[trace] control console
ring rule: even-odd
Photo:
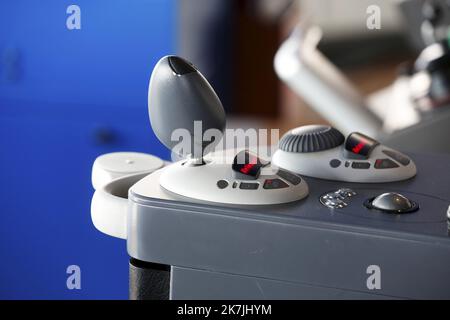
[[[158,170],[142,179],[131,187],[129,194],[128,237],[128,253],[136,259],[170,265],[170,298],[175,299],[435,299],[450,299],[450,288],[447,280],[450,276],[450,237],[447,214],[450,203],[450,180],[442,173],[450,171],[450,159],[446,156],[433,156],[415,155],[414,159],[422,175],[403,181],[372,184],[335,181],[306,177],[309,187],[309,196],[303,200],[275,206],[232,206],[185,201],[165,191],[158,183],[164,169]]]
[[[363,134],[356,132],[352,133],[345,138],[338,130],[330,126],[318,125],[309,125],[290,130],[280,139],[279,148],[275,153],[272,160],[274,164],[280,167],[302,175],[329,180],[352,182],[376,183],[406,180],[416,175],[416,167],[413,161],[405,155],[395,150],[381,144],[377,141]]]
[[[212,129],[221,134],[225,126],[225,114],[219,99],[207,81],[192,64],[178,57],[170,56],[160,60],[153,72],[149,88],[149,111],[152,127],[160,141],[174,151],[179,141],[174,142],[172,132],[182,128],[192,140],[186,158],[164,166],[163,162],[152,157],[133,153],[106,155],[96,160],[93,178],[96,188],[91,207],[93,222],[99,230],[113,236],[127,239],[127,250],[132,259],[130,263],[130,290],[135,298],[157,289],[157,294],[145,297],[165,296],[174,299],[340,299],[404,298],[409,299],[450,299],[450,290],[446,280],[450,278],[450,237],[448,222],[450,218],[450,160],[447,156],[415,155],[413,159],[361,133],[353,133],[345,137],[337,130],[328,126],[306,126],[294,129],[283,136],[271,162],[244,149],[225,159],[208,150],[221,138],[203,140],[207,130]],[[196,127],[195,121],[201,121],[201,128]],[[419,169],[421,176],[414,177]]]

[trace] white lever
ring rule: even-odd
[[[93,196],[91,204],[91,216],[94,226],[100,231],[111,236],[123,239],[127,239],[127,220],[128,192],[129,188],[144,177],[150,173],[146,172],[122,177],[115,179],[96,190]]]
[[[344,134],[348,134],[354,131],[360,131],[372,136],[377,135],[381,127],[381,120],[368,110],[363,99],[355,88],[348,80],[316,47],[321,35],[317,27],[313,27],[305,30],[298,28],[291,35],[280,47],[275,55],[274,66],[277,74],[293,91],[299,95],[312,107]]]
[[[97,158],[93,164],[92,175],[92,183],[95,190],[91,204],[91,216],[94,226],[100,231],[111,236],[124,239],[127,239],[127,221],[128,191],[135,183],[150,173],[164,166],[164,162],[160,159],[154,156],[142,153],[130,152],[118,152],[103,155]]]

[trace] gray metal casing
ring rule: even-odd
[[[446,214],[450,201],[450,158],[446,156],[432,156],[414,155],[414,159],[418,168],[418,175],[410,180],[392,183],[368,184],[346,183],[306,178],[311,191],[307,198],[295,203],[277,206],[231,207],[149,197],[133,193],[133,187],[129,194],[128,236],[127,245],[130,256],[137,259],[171,266],[171,299],[232,299],[363,298],[450,299],[450,241]],[[419,212],[398,216],[369,210],[363,206],[364,200],[387,191],[400,192],[420,204]],[[319,203],[319,197],[323,194],[343,187],[352,188],[357,194],[346,208],[332,210]],[[381,289],[367,288],[367,268],[372,265],[380,266],[381,273]]]

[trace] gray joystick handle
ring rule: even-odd
[[[177,56],[164,56],[154,67],[149,84],[148,101],[149,114],[151,125],[156,135],[161,142],[170,149],[176,147],[185,137],[180,138],[179,134],[173,133],[178,129],[184,129],[191,141],[183,141],[183,143],[189,142],[189,150],[192,157],[196,159],[202,159],[206,146],[218,144],[226,123],[225,112],[220,100],[212,87],[201,73],[189,62]],[[209,129],[216,129],[212,139],[209,135],[204,138],[204,133]]]

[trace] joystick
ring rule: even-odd
[[[175,56],[165,56],[156,64],[150,80],[148,96],[149,113],[151,125],[158,139],[172,151],[177,148],[179,141],[173,140],[174,130],[181,129],[188,133],[187,137],[191,139],[188,149],[187,159],[176,162],[164,168],[158,175],[160,186],[171,194],[200,201],[242,205],[261,205],[285,203],[300,200],[308,195],[308,187],[305,181],[296,174],[270,166],[269,162],[245,150],[238,152],[230,165],[212,156],[205,157],[215,144],[219,142],[226,124],[225,113],[220,100],[207,80],[190,62]],[[207,140],[208,130],[213,130],[212,138]]]
[[[345,137],[335,128],[323,125],[310,125],[293,129],[288,132],[280,139],[279,148],[275,153],[272,160],[274,164],[284,169],[303,175],[318,178],[338,181],[371,183],[376,182],[388,182],[404,180],[416,175],[416,167],[413,161],[404,154],[380,144],[378,141],[361,133],[354,132]]]
[[[220,139],[213,139],[209,141],[202,138],[207,130],[215,129],[216,135],[221,135],[226,123],[225,112],[220,100],[211,86],[201,73],[189,62],[177,56],[163,57],[155,66],[150,80],[148,95],[149,116],[152,128],[159,140],[167,147],[172,150],[177,146],[178,142],[171,137],[176,129],[186,129],[193,139],[190,144],[190,159],[202,164],[204,151],[207,146],[217,144]],[[201,126],[195,126],[195,121],[201,121]]]

